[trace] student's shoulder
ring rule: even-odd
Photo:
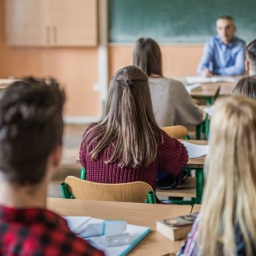
[[[165,145],[168,144],[166,145],[170,145],[170,144],[174,146],[174,145],[178,143],[179,144],[180,142],[176,139],[169,136],[166,132],[161,129],[159,130],[161,130],[161,134],[163,139],[163,143],[161,144]]]
[[[183,83],[180,81],[172,78],[168,78],[165,77],[161,78],[165,81],[166,85],[168,85],[170,89],[184,87]]]

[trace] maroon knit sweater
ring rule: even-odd
[[[87,174],[86,179],[89,181],[103,183],[124,183],[138,181],[143,181],[151,185],[154,190],[156,189],[156,176],[158,171],[169,173],[175,175],[179,173],[186,164],[188,159],[188,154],[186,148],[177,140],[168,136],[164,131],[162,131],[164,142],[158,146],[157,156],[155,160],[148,166],[146,168],[142,167],[135,168],[129,167],[120,168],[117,161],[112,163],[106,164],[105,161],[109,159],[112,155],[114,151],[112,144],[105,148],[103,152],[99,156],[97,160],[92,160],[89,155],[86,149],[85,140],[83,140],[80,150],[80,160],[82,165],[86,170]]]

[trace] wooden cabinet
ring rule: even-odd
[[[93,46],[97,45],[97,0],[5,0],[5,19],[7,44],[13,46]]]

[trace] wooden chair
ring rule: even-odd
[[[72,176],[68,176],[65,180],[65,184],[68,190],[76,199],[87,200],[112,201],[127,202],[131,202],[144,203],[148,200],[150,201],[147,203],[154,203],[155,199],[154,200],[151,196],[152,194],[155,198],[155,194],[151,186],[144,182],[139,181],[127,183],[112,184],[104,183],[100,183],[92,182],[85,180]]]
[[[185,126],[179,125],[177,125],[175,126],[161,127],[161,129],[167,133],[170,137],[178,139],[184,139],[188,138],[188,130]]]

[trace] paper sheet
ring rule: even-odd
[[[188,152],[189,158],[197,158],[208,154],[208,149],[209,149],[208,145],[200,145],[187,142],[183,141],[180,142],[186,147],[186,148]]]

